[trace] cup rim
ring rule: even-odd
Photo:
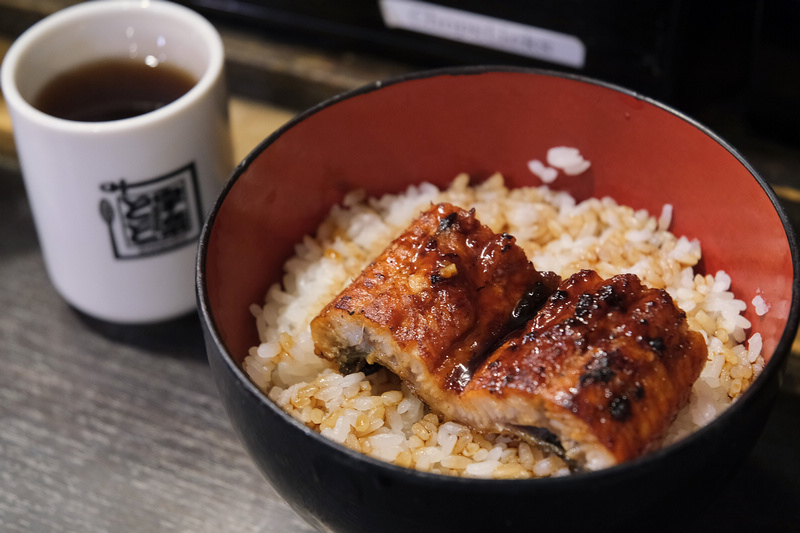
[[[27,119],[49,129],[82,133],[108,133],[140,127],[145,127],[181,112],[201,99],[223,75],[224,65],[224,48],[222,39],[215,27],[205,18],[190,8],[165,0],[105,0],[84,3],[66,7],[42,19],[27,29],[11,44],[0,67],[0,87],[9,108],[25,115]],[[134,10],[179,20],[197,31],[208,46],[209,58],[204,72],[191,89],[177,99],[158,109],[139,115],[119,120],[88,122],[58,118],[39,110],[22,95],[16,81],[25,54],[49,33],[62,30],[86,20],[128,12]]]

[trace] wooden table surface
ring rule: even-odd
[[[0,532],[98,531],[124,532],[303,532],[312,531],[279,497],[256,469],[235,436],[220,403],[207,364],[197,318],[191,317],[156,329],[111,328],[81,316],[63,303],[48,281],[21,178],[15,162],[9,119],[0,101]],[[321,52],[264,41],[260,37],[222,28],[228,50],[232,90],[231,113],[236,154],[238,159],[299,110],[331,94],[403,71],[407,66]],[[800,531],[800,349],[791,354],[781,395],[757,448],[721,494],[709,496],[710,510],[685,525],[689,531]],[[797,224],[800,220],[800,148],[753,136],[726,115],[710,108],[707,120],[725,130],[728,138],[774,186]],[[0,54],[17,32],[44,13],[71,2],[3,0],[0,4]],[[253,90],[271,82],[273,89]],[[293,83],[303,90],[289,90]]]

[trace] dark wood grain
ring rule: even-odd
[[[152,335],[125,336],[93,324],[64,304],[47,280],[20,176],[0,173],[0,449],[0,531],[40,532],[53,531],[248,531],[259,532],[312,531],[278,497],[254,467],[233,432],[222,409],[204,355],[197,320],[190,317]]]

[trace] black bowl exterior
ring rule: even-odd
[[[680,529],[736,471],[759,437],[778,392],[780,375],[798,323],[798,303],[794,297],[785,306],[785,328],[772,336],[772,358],[762,374],[733,406],[712,423],[676,444],[636,460],[606,470],[564,478],[528,480],[483,480],[458,478],[422,473],[386,464],[344,448],[311,431],[272,403],[248,380],[240,367],[241,349],[249,342],[233,313],[246,310],[239,295],[218,288],[216,298],[209,298],[207,276],[213,273],[215,283],[220,283],[218,256],[238,251],[219,244],[230,235],[241,235],[243,228],[231,223],[231,211],[226,212],[222,229],[216,220],[238,179],[280,138],[317,111],[312,110],[266,140],[235,172],[204,227],[198,258],[197,286],[199,306],[211,369],[225,407],[244,446],[269,481],[297,513],[321,531],[494,531],[509,528],[575,530],[588,527],[596,531],[618,531]],[[772,191],[734,150],[701,126],[692,123],[691,134],[712,139],[722,151],[736,159],[729,165],[744,167],[769,206],[780,219],[791,254],[791,268],[781,270],[781,277],[790,279],[792,295],[798,292],[797,253],[794,235]],[[619,119],[619,128],[636,121],[641,107],[661,106],[616,88],[611,98],[625,98],[625,112]],[[335,190],[347,190],[346,176],[316,197],[316,190],[301,202],[321,212]],[[296,239],[282,228],[275,236],[268,254]],[[281,201],[272,184],[258,201]],[[493,71],[456,69],[445,72],[444,77]],[[357,92],[321,105],[320,110],[361,94]],[[660,108],[679,121],[689,120],[666,108]],[[308,221],[298,215],[291,224],[304,224]],[[598,83],[569,76],[570,82]],[[221,326],[221,314],[229,315],[228,325]],[[211,239],[211,233],[221,231],[225,238]],[[250,303],[264,295],[260,286]],[[611,157],[606,163],[623,165]],[[523,71],[528,74],[543,76],[541,72]],[[232,337],[239,346],[231,348]],[[423,74],[418,79],[440,74]],[[637,199],[647,196],[639,190]],[[739,258],[739,265],[751,260]]]

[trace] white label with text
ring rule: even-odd
[[[572,35],[505,20],[414,0],[380,0],[380,6],[384,22],[388,27],[407,30],[550,62],[575,68],[582,68],[585,61],[585,46],[580,39]]]

